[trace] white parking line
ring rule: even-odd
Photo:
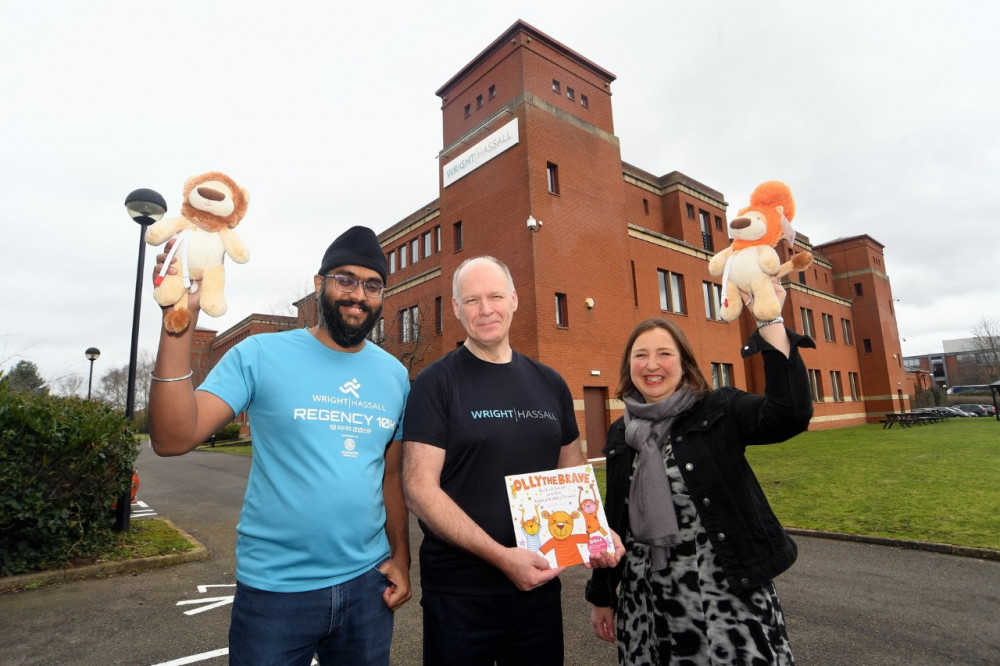
[[[181,666],[222,656],[228,655],[229,651],[228,647],[221,649],[180,658],[167,662],[158,663],[152,666]]]

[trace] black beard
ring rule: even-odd
[[[320,321],[331,337],[338,345],[344,348],[351,348],[361,343],[374,327],[382,311],[382,304],[375,311],[364,301],[358,302],[346,299],[329,302],[325,288],[319,300]],[[340,311],[341,306],[347,307],[355,304],[370,315],[357,326],[352,325],[345,320]]]

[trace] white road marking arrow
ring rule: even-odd
[[[185,615],[193,615],[222,606],[233,603],[234,596],[222,596],[220,597],[215,597],[196,599],[192,599],[179,601],[176,605],[207,604],[184,612]]]

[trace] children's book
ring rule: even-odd
[[[592,465],[587,465],[505,477],[512,519],[518,546],[538,552],[544,556],[555,566],[571,566],[589,561],[591,552],[615,552]]]

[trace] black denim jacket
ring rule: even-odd
[[[807,429],[813,411],[806,369],[797,348],[816,346],[811,339],[788,330],[792,350],[788,359],[755,332],[742,350],[743,357],[762,352],[766,382],[765,395],[752,394],[730,387],[714,390],[674,424],[669,438],[679,469],[732,590],[737,594],[761,586],[791,566],[797,555],[797,548],[774,515],[744,454],[746,446],[782,442]],[[607,472],[605,508],[610,527],[624,539],[629,525],[627,501],[635,451],[626,445],[624,420],[620,417],[610,428],[605,449]],[[585,598],[592,604],[603,607],[615,605],[623,562],[613,569],[595,569],[586,587]]]

